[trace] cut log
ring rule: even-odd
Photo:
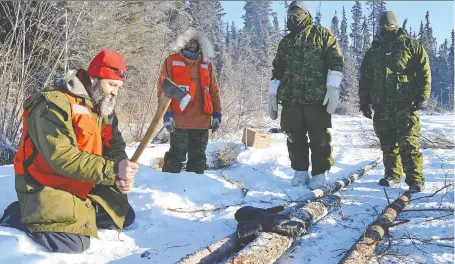
[[[294,202],[287,206],[287,210],[295,210],[295,208],[299,208],[305,206],[308,201],[316,200],[318,198],[326,196],[339,191],[340,190],[356,181],[361,177],[367,172],[376,167],[381,162],[381,158],[377,158],[377,159],[353,173],[352,173],[347,177],[339,180],[333,183],[329,183],[320,189],[316,189],[301,197]]]
[[[184,257],[177,262],[179,264],[187,264],[210,263],[215,263],[220,261],[228,256],[237,250],[239,246],[237,233],[235,232],[225,237],[218,241],[213,243],[210,245]]]
[[[294,238],[271,233],[261,232],[253,241],[227,261],[228,264],[240,264],[255,263],[259,264],[264,263],[274,263],[291,245],[294,241]],[[301,219],[305,224],[305,228],[304,233],[306,233],[311,226],[316,222],[320,220],[335,208],[340,206],[341,197],[338,193],[337,195],[331,195],[324,197],[317,201],[310,202],[303,207],[298,209],[291,213],[291,216]]]
[[[392,203],[386,207],[381,215],[370,225],[359,239],[344,256],[340,262],[340,264],[357,264],[366,263],[374,254],[377,245],[389,230],[389,228],[402,210],[409,204],[412,193],[406,192]]]
[[[188,254],[177,263],[211,263],[226,258],[235,252],[240,246],[237,242],[238,240],[236,231],[218,241],[217,241],[206,247],[202,248],[195,252]],[[307,195],[298,199],[299,200],[286,206],[288,207],[281,213],[286,214],[292,214],[296,209],[301,208],[308,204],[309,201],[312,201],[330,194],[332,194],[357,180],[367,172],[375,167],[380,163],[381,159],[377,157],[377,159],[356,171],[357,172],[352,173],[346,178],[344,178],[321,189],[314,190]]]

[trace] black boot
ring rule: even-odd
[[[414,193],[422,192],[425,188],[424,187],[424,183],[414,183],[416,184],[412,184],[409,188],[409,192]]]
[[[386,177],[379,180],[379,185],[387,187],[391,187],[396,188],[401,186],[401,181],[397,179],[389,177]]]

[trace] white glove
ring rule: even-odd
[[[327,91],[323,102],[323,106],[327,104],[327,110],[326,108],[327,113],[332,114],[334,114],[337,107],[339,103],[339,90],[338,90],[342,80],[343,75],[341,72],[335,71],[330,71],[330,69],[327,75],[327,80],[326,85]]]
[[[272,120],[276,120],[278,116],[278,107],[277,92],[280,82],[279,80],[271,80],[269,84],[269,96],[268,107],[269,105],[268,111],[269,115]]]

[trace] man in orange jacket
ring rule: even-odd
[[[188,153],[188,160],[185,171],[203,174],[206,167],[206,149],[208,142],[208,130],[216,131],[221,126],[221,106],[220,93],[212,64],[209,60],[214,57],[213,46],[204,34],[196,29],[190,28],[177,38],[173,46],[175,53],[166,58],[162,66],[158,88],[158,98],[162,97],[163,91],[161,85],[164,78],[169,78],[187,92],[191,97],[191,101],[185,109],[180,109],[178,103],[173,100],[164,117],[164,125],[170,133],[170,149],[164,156],[163,172],[180,173]]]

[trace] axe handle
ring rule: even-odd
[[[166,112],[171,102],[171,97],[168,97],[163,94],[158,103],[158,106],[154,117],[145,135],[141,141],[135,152],[130,160],[131,161],[137,163],[138,160],[141,155],[147,146],[150,142],[158,126]]]

